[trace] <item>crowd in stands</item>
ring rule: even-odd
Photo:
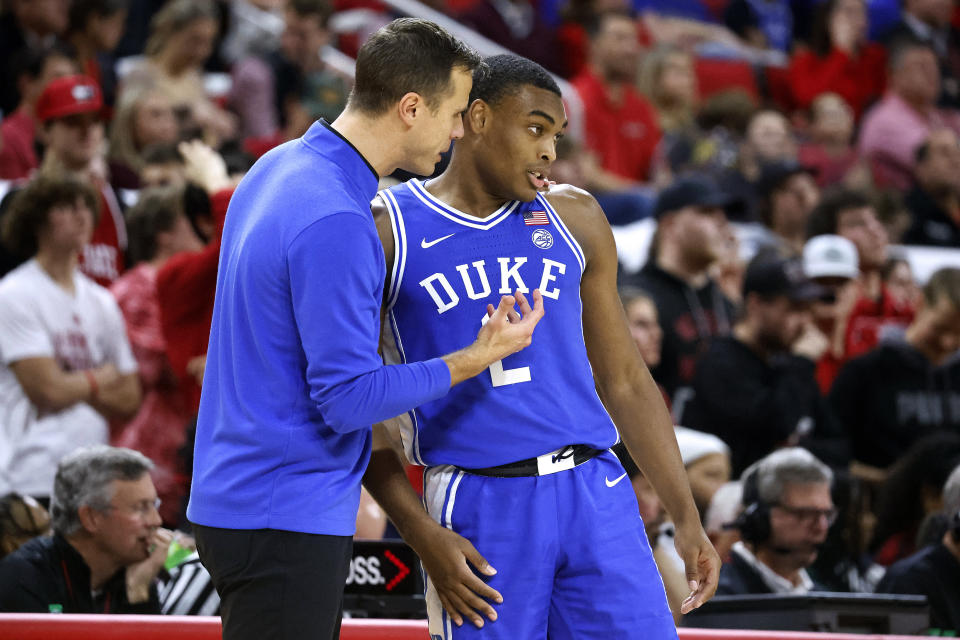
[[[551,178],[590,190],[602,205],[617,237],[622,301],[632,334],[677,423],[678,443],[706,529],[725,560],[720,593],[800,593],[814,589],[928,594],[935,628],[960,633],[960,220],[960,3],[950,0],[432,0],[425,4],[568,80],[571,133],[559,143]],[[0,610],[216,612],[218,602],[207,584],[190,603],[173,583],[203,574],[195,555],[164,569],[171,548],[190,548],[184,511],[190,483],[193,426],[202,385],[223,222],[234,187],[255,160],[274,146],[299,137],[317,118],[335,119],[347,101],[352,78],[342,65],[372,31],[396,16],[388,0],[0,0],[0,533],[0,602]],[[671,543],[672,523],[640,469],[621,450],[672,606],[684,598],[683,568]],[[364,498],[357,524],[363,536],[392,533],[375,504]],[[936,248],[939,262],[919,274],[912,256]],[[17,580],[33,580],[36,603],[16,595]]]

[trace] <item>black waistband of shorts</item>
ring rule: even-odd
[[[496,477],[525,477],[541,475],[538,464],[538,458],[534,457],[516,462],[492,467],[477,469],[470,469],[464,468],[463,471],[476,475]],[[554,459],[560,460],[571,457],[573,458],[573,466],[578,466],[601,454],[604,450],[594,448],[587,445],[578,444],[564,447],[553,454]]]

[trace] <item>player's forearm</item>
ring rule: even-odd
[[[699,521],[699,515],[693,500],[688,481],[677,444],[672,420],[658,388],[647,371],[643,369],[623,378],[628,382],[608,386],[603,393],[604,401],[632,457],[652,485],[678,527],[682,526],[687,522]]]
[[[426,512],[419,497],[410,484],[399,458],[392,448],[375,448],[363,478],[363,485],[384,511],[407,542],[416,550],[417,533],[421,528],[436,524]]]

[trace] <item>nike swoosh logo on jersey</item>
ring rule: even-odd
[[[451,233],[451,234],[441,237],[429,242],[424,237],[421,241],[421,247],[425,249],[431,247],[436,244],[455,235],[455,233]]]
[[[605,477],[605,482],[607,487],[612,487],[616,485],[627,476],[626,472],[612,481]]]

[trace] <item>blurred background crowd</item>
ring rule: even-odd
[[[680,448],[706,528],[725,559],[722,593],[833,591],[960,594],[960,128],[960,5],[952,0],[522,0],[123,0],[0,0],[0,472],[0,554],[47,530],[58,462],[81,446],[107,444],[139,451],[161,500],[158,515],[141,510],[150,527],[188,530],[183,508],[190,481],[192,432],[203,376],[222,224],[234,186],[260,154],[300,135],[318,118],[336,119],[351,89],[353,56],[368,35],[395,17],[410,14],[438,20],[486,54],[508,49],[537,61],[561,78],[570,122],[550,178],[585,188],[598,198],[615,230],[624,310],[639,350],[673,411]],[[640,472],[622,451],[672,605],[686,585],[670,540],[670,519]],[[393,528],[366,497],[358,519],[360,537],[390,536]],[[938,606],[937,628],[960,630],[960,595]],[[949,572],[928,585],[914,575],[925,566]]]

